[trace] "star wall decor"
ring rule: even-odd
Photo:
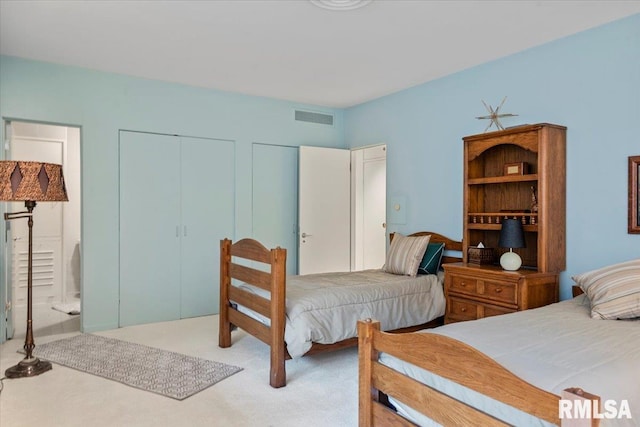
[[[499,113],[500,109],[508,97],[505,96],[499,106],[495,110],[489,105],[487,105],[482,99],[482,102],[489,113],[489,115],[476,117],[478,119],[489,119],[490,121],[484,132],[487,132],[491,127],[494,123],[498,130],[503,130],[504,128],[499,119],[503,117],[508,117],[517,116],[517,114],[505,113]]]

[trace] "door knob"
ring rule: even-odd
[[[302,238],[304,238],[312,236],[313,235],[309,234],[303,232],[301,235]]]

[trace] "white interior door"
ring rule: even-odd
[[[363,269],[375,269],[382,268],[385,262],[386,256],[386,156],[368,158],[366,150],[363,168],[363,231],[362,235],[363,251]],[[379,151],[380,148],[375,147],[371,148]]]
[[[379,269],[384,265],[386,254],[386,145],[371,146],[352,150],[351,155],[352,203],[352,243],[351,266],[352,270]]]
[[[299,150],[299,194],[298,198],[299,208],[299,274],[308,274],[335,271],[350,271],[350,150],[301,146]]]
[[[62,241],[63,237],[62,202],[40,202],[33,211],[33,305],[61,302],[63,297]],[[11,227],[12,258],[13,307],[18,311],[26,307],[27,301],[28,241],[28,227],[25,220],[15,220]],[[13,160],[36,161],[63,164],[63,142],[59,141],[28,138],[14,136],[11,140],[11,156]],[[8,211],[13,212],[24,211],[25,207],[23,202],[15,202],[10,204]]]

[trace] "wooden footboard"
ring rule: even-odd
[[[253,239],[244,239],[232,244],[231,240],[223,239],[220,246],[220,303],[219,326],[219,346],[225,348],[231,346],[231,324],[239,327],[266,343],[270,348],[270,385],[275,388],[286,386],[286,373],[285,368],[286,352],[284,339],[286,304],[286,249],[278,248],[269,250]],[[256,286],[270,293],[270,300],[231,285],[232,278]],[[270,320],[270,325],[268,326],[238,311],[231,301],[235,301],[239,304],[260,314]],[[267,272],[232,262],[232,256],[269,265]]]
[[[559,396],[540,389],[519,378],[490,358],[467,344],[441,335],[419,333],[398,335],[381,332],[379,322],[370,320],[358,321],[359,351],[359,427],[382,425],[409,426],[416,425],[401,416],[386,404],[388,395],[393,397],[442,425],[504,426],[509,424],[493,417],[380,363],[378,359],[379,353],[383,352],[443,377],[551,423],[560,425],[559,410]],[[599,419],[570,420],[571,426],[582,427],[597,426]],[[584,398],[582,390],[568,389],[564,398],[580,399]],[[590,398],[599,398],[583,393]]]

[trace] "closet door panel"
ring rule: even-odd
[[[297,274],[297,258],[298,236],[297,229],[298,207],[298,148],[294,147],[259,144],[254,144],[252,158],[252,226],[253,238],[259,241],[268,248],[279,246],[287,249],[287,274],[292,275]]]
[[[233,141],[191,138],[183,137],[181,147],[182,155],[182,255],[180,312],[182,318],[214,314],[219,312],[219,248],[221,239],[234,237],[235,164],[234,145]]]
[[[176,137],[170,136],[121,131],[120,136],[120,326],[179,319],[180,313],[179,308],[180,252],[178,229],[180,222],[180,166],[180,144]]]

